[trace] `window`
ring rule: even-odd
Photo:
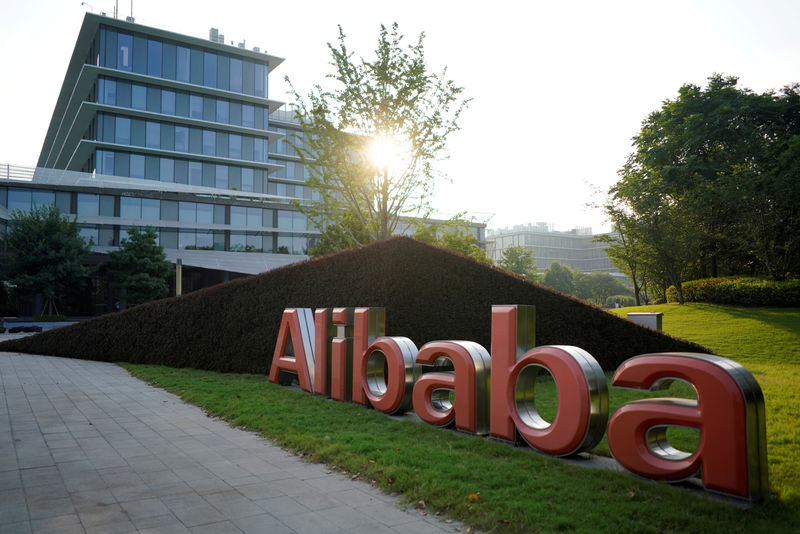
[[[254,192],[254,170],[251,168],[242,168],[242,172],[241,175],[242,179],[241,190],[247,192]]]
[[[242,104],[242,126],[248,127],[252,128],[255,127],[255,118],[254,106],[246,104]]]
[[[179,159],[175,161],[175,166],[174,179],[175,183],[188,184],[188,162],[185,160]]]
[[[130,143],[130,139],[131,121],[129,118],[117,116],[116,118],[115,131],[115,143],[127,145],[131,144]]]
[[[161,136],[161,127],[160,123],[152,121],[146,121],[146,146],[149,148],[160,148]]]
[[[214,220],[214,207],[212,204],[200,203],[196,203],[196,222],[200,224],[213,224]]]
[[[99,80],[102,82],[101,99],[101,103],[112,105],[116,105],[116,80],[101,79]]]
[[[189,152],[195,154],[202,154],[202,130],[198,128],[189,128]]]
[[[161,112],[165,114],[171,115],[175,115],[175,92],[170,90],[162,89],[161,92]]]
[[[252,207],[248,207],[246,216],[247,218],[247,226],[252,227],[260,227],[262,222],[262,213],[261,208]]]
[[[117,33],[117,43],[118,47],[116,68],[124,71],[131,72],[132,68],[133,44],[133,40],[132,35],[121,33]]]
[[[207,230],[206,232],[198,231],[196,234],[196,245],[197,249],[206,250],[212,250],[214,245],[213,240],[213,234]]]
[[[208,121],[214,121],[216,117],[216,99],[209,97],[203,97],[203,120]]]
[[[226,206],[219,204],[213,204],[214,217],[213,222],[215,224],[225,224],[225,210]]]
[[[117,68],[117,59],[118,53],[117,38],[117,31],[107,30],[103,28],[100,33],[100,61],[101,65],[110,68]]]
[[[141,74],[147,74],[147,39],[142,36],[134,35],[133,40],[133,72]]]
[[[127,219],[141,219],[141,198],[125,197],[120,197],[120,218]]]
[[[241,158],[250,161],[254,161],[254,138],[250,136],[242,136]]]
[[[178,221],[179,213],[178,202],[176,201],[162,200],[160,203],[160,219],[167,221]]]
[[[235,134],[230,134],[229,139],[229,157],[235,159],[242,159],[242,136]]]
[[[233,125],[242,126],[242,103],[232,102],[230,104],[230,119],[229,123]]]
[[[254,63],[250,61],[243,61],[242,76],[242,87],[241,91],[245,94],[250,95],[254,95]]]
[[[161,91],[158,87],[148,86],[147,89],[147,111],[157,113],[161,113]]]
[[[188,161],[189,173],[189,184],[198,186],[202,185],[202,165],[200,162]]]
[[[113,115],[103,114],[99,114],[98,117],[98,121],[102,121],[102,132],[98,132],[100,140],[111,143],[115,142],[115,131],[116,119]]]
[[[215,187],[221,189],[228,189],[228,167],[225,165],[216,165]]]
[[[255,66],[255,95],[262,98],[266,96],[266,79],[267,81],[265,65],[256,63]]]
[[[154,156],[149,156],[145,156],[145,178],[150,180],[154,180],[158,181],[160,179],[159,174],[160,173],[159,158]]]
[[[202,163],[202,185],[205,187],[214,187],[215,183],[215,165],[208,163]]]
[[[138,84],[133,84],[132,89],[132,108],[140,110],[145,110],[147,102],[147,92],[146,87]]]
[[[160,232],[160,239],[159,243],[163,248],[168,249],[178,249],[178,236],[176,230],[172,230],[162,229]]]
[[[242,206],[230,206],[230,222],[231,226],[237,226],[242,227],[247,226],[247,208]]]
[[[190,105],[189,108],[189,117],[196,119],[203,119],[203,100],[202,96],[191,94],[189,98]]]
[[[189,152],[189,131],[188,127],[175,125],[175,150],[182,152]]]
[[[174,182],[174,160],[169,158],[160,158],[160,181],[165,182]]]
[[[77,193],[77,214],[83,216],[99,216],[99,195],[91,194]],[[9,208],[11,211],[12,198],[12,189],[9,189]],[[30,205],[30,199],[27,204]]]
[[[227,124],[229,123],[229,104],[227,100],[216,100],[216,122]]]
[[[190,82],[190,53],[189,49],[185,47],[177,46],[177,63],[176,76],[178,81],[186,82]]]
[[[130,158],[129,154],[125,153],[116,153],[114,160],[114,175],[119,176],[125,177],[130,176]]]
[[[196,223],[197,213],[196,203],[192,202],[179,201],[179,221],[181,222]]]
[[[162,77],[162,44],[160,41],[150,40],[148,42],[147,71],[147,75],[151,76]]]
[[[229,90],[229,81],[230,73],[229,60],[228,56],[222,55],[217,55],[217,83],[216,87],[223,90]]]
[[[71,204],[72,194],[68,192],[60,192],[56,192],[55,204],[57,208],[58,207],[62,214],[74,213]]]
[[[55,204],[55,193],[51,191],[42,191],[34,190],[31,195],[32,199],[32,206],[35,207],[49,206]]]
[[[230,246],[229,250],[237,252],[244,252],[246,247],[246,238],[244,233],[234,232],[230,232]]]
[[[171,124],[163,123],[160,125],[161,139],[160,143],[162,149],[171,151],[175,150],[175,126]]]
[[[217,87],[217,58],[216,54],[205,52],[204,53],[203,85],[207,87]]]
[[[114,232],[113,227],[107,226],[100,226],[98,230],[98,238],[97,245],[102,246],[114,246]]]
[[[212,130],[202,130],[202,154],[212,156],[216,155],[216,133]]]
[[[144,120],[136,119],[131,119],[131,131],[130,144],[135,146],[139,146],[141,147],[145,146],[146,124]]]
[[[242,93],[242,60],[231,58],[230,63],[229,90],[235,92]]]
[[[203,52],[196,49],[190,49],[190,81],[192,84],[201,85],[203,84]]]
[[[176,92],[176,108],[175,115],[183,117],[189,117],[189,97],[188,93],[182,92]]]
[[[137,178],[145,178],[145,156],[138,154],[130,154],[130,177]]]
[[[26,189],[22,189],[8,188],[8,210],[10,211],[19,210],[23,212],[30,211],[32,198],[31,191]]]
[[[162,76],[167,79],[174,80],[176,77],[176,45],[169,43],[163,43],[162,66]]]
[[[98,242],[98,228],[95,226],[80,226],[79,229],[79,235],[84,241],[87,245],[96,245]]]
[[[114,152],[109,151],[97,150],[97,164],[96,171],[98,174],[113,175],[114,173]]]
[[[131,107],[131,85],[129,82],[119,81],[117,83],[117,106],[124,107],[128,108]]]
[[[179,230],[178,237],[178,248],[182,249],[191,248],[196,248],[196,236],[194,230]]]

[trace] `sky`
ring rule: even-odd
[[[492,228],[547,221],[560,231],[588,225],[597,233],[610,228],[600,206],[632,148],[631,141],[646,117],[688,82],[703,86],[714,72],[740,77],[740,86],[761,92],[800,81],[800,2],[786,0],[552,2],[495,0],[491,2],[437,0],[390,2],[352,0],[284,2],[232,0],[124,0],[118,4],[121,18],[133,14],[137,22],[207,39],[209,27],[216,27],[229,41],[242,42],[286,59],[270,76],[269,98],[290,103],[285,75],[303,95],[332,71],[327,43],[337,41],[337,23],[343,27],[349,49],[370,60],[377,42],[379,27],[396,22],[410,44],[424,31],[427,66],[436,73],[447,66],[447,73],[472,101],[460,120],[461,130],[449,136],[446,157],[435,166],[447,177],[438,183],[433,206],[445,217],[465,211]],[[85,11],[113,13],[115,2],[103,0],[5,0],[0,19],[0,163],[35,166]]]

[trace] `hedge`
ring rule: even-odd
[[[743,277],[722,277],[696,280],[682,283],[684,302],[702,302],[749,306],[800,306],[800,279],[777,281]],[[674,286],[670,286],[667,291],[667,302],[678,302],[677,291]]]
[[[472,340],[490,348],[491,305],[496,304],[527,304],[536,306],[536,345],[563,344],[580,346],[593,355],[607,371],[616,368],[623,360],[638,354],[662,351],[710,352],[704,348],[631,323],[587,303],[460,254],[402,236],[214,286],[179,297],[160,300],[32,336],[0,343],[0,350],[43,354],[114,362],[121,361],[203,369],[225,372],[268,373],[283,309],[293,307],[385,306],[387,335],[407,336],[419,346],[434,340]]]

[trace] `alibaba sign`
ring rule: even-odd
[[[341,401],[362,404],[388,414],[401,414],[412,408],[425,423],[438,426],[453,426],[460,431],[515,442],[523,441],[540,452],[556,456],[567,456],[593,449],[607,432],[609,448],[618,463],[635,474],[651,479],[678,481],[700,474],[707,490],[751,500],[761,499],[768,489],[764,399],[758,383],[743,366],[720,356],[692,353],[657,353],[631,357],[616,370],[611,386],[646,390],[666,389],[673,380],[684,381],[693,387],[697,399],[655,398],[626,403],[609,416],[608,386],[601,367],[591,354],[578,347],[564,345],[535,347],[535,310],[533,306],[492,306],[491,352],[471,341],[433,341],[419,348],[407,337],[386,337],[384,308],[286,309],[283,314],[268,379],[277,383],[282,372],[296,375],[303,390]],[[558,410],[553,422],[546,422],[535,408],[534,389],[537,377],[542,371],[551,374],[558,390]],[[701,436],[696,450],[690,453],[674,449],[666,438],[666,429],[674,426],[695,428]]]

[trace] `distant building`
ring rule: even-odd
[[[590,227],[577,227],[569,231],[554,231],[552,224],[539,222],[534,224],[519,225],[509,228],[487,229],[487,253],[496,263],[500,261],[504,250],[510,246],[522,246],[532,251],[535,258],[535,265],[540,272],[546,270],[554,261],[584,273],[604,272],[619,276],[623,276],[611,263],[606,253],[607,244],[596,242]]]

